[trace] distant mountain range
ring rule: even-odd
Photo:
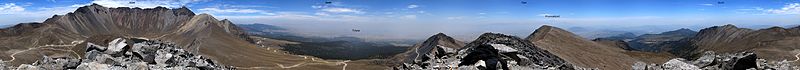
[[[14,26],[15,25],[0,25],[0,28],[6,28]]]
[[[665,46],[663,46],[664,43],[673,41],[677,41],[688,38],[694,37],[694,35],[698,32],[687,29],[679,29],[677,30],[665,32],[658,34],[647,34],[641,35],[635,38],[631,41],[629,41],[628,46],[630,46],[633,50],[642,51],[654,52],[658,52],[663,51],[661,50],[665,48]]]
[[[259,37],[281,40],[293,42],[298,42],[295,44],[288,44],[277,46],[273,46],[273,48],[280,48],[284,50],[288,51],[292,53],[304,55],[310,55],[318,57],[325,59],[346,59],[350,60],[357,59],[368,59],[387,58],[396,54],[405,51],[408,46],[397,45],[405,42],[397,42],[375,41],[366,41],[360,38],[354,37],[335,37],[331,38],[302,36],[291,33],[287,31],[288,29],[272,25],[255,23],[257,24],[241,24],[239,25],[249,33]]]

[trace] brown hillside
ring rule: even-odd
[[[582,38],[574,34],[559,28],[554,27],[545,25],[538,29],[531,35],[527,39],[535,45],[541,48],[549,51],[554,54],[571,63],[581,67],[593,68],[597,68],[607,70],[630,70],[630,66],[637,60],[625,54],[623,54],[624,50],[616,47],[612,47],[601,44],[596,43]]]

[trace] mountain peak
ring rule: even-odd
[[[585,67],[605,69],[612,70],[629,70],[629,64],[633,64],[631,57],[625,54],[621,53],[623,49],[619,47],[610,47],[606,45],[587,40],[570,32],[560,28],[551,26],[543,25],[535,31],[527,38],[527,42],[530,42],[537,47],[541,48],[550,52],[555,53],[554,55],[562,58],[566,61],[581,67]],[[598,64],[605,64],[603,65],[596,65]],[[574,52],[576,51],[582,51],[580,52]]]
[[[485,38],[489,38],[504,37],[515,37],[513,36],[507,35],[498,33],[494,33],[488,32],[490,33],[485,33],[479,36],[479,39]]]
[[[534,63],[543,63],[540,65],[548,66],[552,66],[565,65],[569,67],[573,66],[559,56],[553,55],[551,50],[546,50],[538,46],[536,46],[532,43],[526,40],[519,38],[515,36],[508,35],[497,33],[483,33],[479,38],[471,42],[463,48],[467,51],[477,51],[486,50],[485,46],[481,45],[502,45],[500,46],[492,46],[496,49],[501,50],[505,50],[509,52],[518,51],[525,51],[523,52],[516,52],[522,55],[532,55],[530,56],[523,56],[532,60],[535,60]],[[464,60],[470,61],[473,57],[467,55]],[[469,53],[472,54],[487,54],[485,53]],[[510,51],[506,49],[515,49]],[[467,63],[469,62],[461,62],[463,63]],[[477,58],[482,58],[481,56]]]
[[[683,28],[679,29],[674,31],[693,31],[690,29],[686,28]]]
[[[553,26],[547,25],[542,25],[542,27],[551,27]]]
[[[800,26],[796,26],[792,28],[790,29],[800,29]]]
[[[195,15],[194,12],[193,12],[188,8],[185,6],[181,6],[183,7],[173,10],[176,15],[187,15],[194,16]]]
[[[698,32],[707,32],[712,30],[715,31],[752,31],[751,29],[743,28],[739,28],[735,26],[732,24],[725,24],[727,25],[719,26],[715,26],[708,28],[702,29]]]
[[[735,26],[736,25],[731,24],[727,24],[720,27],[725,28],[739,28]]]
[[[212,16],[208,14],[203,13],[203,14],[196,15],[192,17],[192,20],[195,20],[203,22],[210,21],[222,21],[220,20],[219,20]]]
[[[99,10],[107,9],[107,8],[98,4],[94,3],[93,4],[86,6],[80,7],[73,13],[86,13],[97,12]]]
[[[662,35],[677,35],[686,36],[690,36],[695,34],[698,32],[689,29],[683,28],[680,29],[671,31],[670,31],[659,33]]]
[[[535,46],[529,42],[514,36],[507,35],[496,33],[484,33],[479,38],[462,48],[454,49],[438,46],[434,47],[430,46],[415,47],[400,56],[405,56],[407,62],[402,65],[397,67],[396,69],[424,69],[422,70],[437,69],[455,68],[464,69],[503,69],[507,70],[513,66],[517,66],[521,67],[514,69],[529,70],[551,68],[563,69],[570,70],[575,68],[570,63],[565,61],[558,56],[556,56],[546,50],[544,50]],[[431,39],[436,39],[433,37],[446,37],[441,33],[433,35]],[[413,60],[414,63],[407,63]]]
[[[408,63],[418,63],[426,61],[432,58],[437,58],[435,57],[431,57],[426,55],[434,55],[438,57],[441,56],[445,55],[447,53],[455,53],[454,49],[459,49],[465,46],[465,43],[456,40],[448,36],[447,36],[443,33],[438,33],[434,35],[433,35],[423,42],[411,47],[410,51],[405,52],[397,55],[392,58],[395,59],[403,59],[399,61],[395,61],[395,62]]]
[[[787,29],[782,27],[776,26],[772,26],[774,27],[767,28],[767,30],[771,30],[780,29]]]
[[[547,25],[543,25],[537,29],[530,35],[525,39],[528,39],[530,41],[535,41],[540,40],[549,36],[557,36],[562,37],[560,36],[569,37],[578,38],[582,38],[570,32],[560,28]]]
[[[434,35],[429,38],[448,38],[450,37],[443,33],[438,33]]]
[[[445,45],[447,46],[443,45],[443,46],[451,48],[459,48],[463,47],[463,42],[458,41],[454,39],[453,38],[448,36],[443,33],[438,33],[428,38],[423,44],[428,43],[432,44],[430,46],[442,45],[443,44],[455,44],[453,45]],[[460,44],[462,45],[459,45]]]
[[[104,7],[96,3],[93,3],[90,5],[87,6],[95,6]]]

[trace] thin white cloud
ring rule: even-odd
[[[411,8],[411,9],[419,7],[418,5],[415,5],[411,4],[413,5],[408,5],[407,8]]]
[[[315,15],[324,16],[330,16],[330,14],[323,12],[318,12],[316,13],[315,14]]]
[[[556,15],[554,14],[550,14],[544,13],[546,14],[540,14],[537,16],[547,16]]]
[[[415,15],[405,15],[399,18],[403,19],[416,19],[418,17]]]
[[[708,6],[714,6],[714,4],[699,4],[697,5]]]
[[[25,8],[21,6],[19,6],[14,3],[5,3],[7,4],[2,4],[4,5],[0,6],[0,14],[11,14],[18,13],[26,10],[25,9]]]
[[[32,3],[22,4],[24,5],[15,4],[11,3],[7,3],[5,4],[0,4],[0,19],[15,19],[13,20],[0,20],[0,24],[13,24],[17,23],[34,22],[40,22],[54,15],[61,14],[65,14],[73,11],[78,8],[76,7],[71,6],[57,7],[44,7],[34,8],[26,7],[32,5]]]
[[[459,16],[455,17],[447,17],[444,19],[453,20],[458,20],[467,18],[462,16]]]
[[[275,15],[225,15],[219,16],[222,18],[230,19],[235,20],[233,19],[239,20],[252,21],[267,22],[267,20],[280,20],[301,21],[317,21],[346,22],[351,22],[366,21],[374,18],[370,18],[363,16],[347,15],[343,15],[339,14],[339,15],[322,12],[311,13],[301,12],[276,12]],[[254,23],[252,22],[244,22],[247,23]]]
[[[800,3],[792,3],[787,5],[786,5],[783,7],[779,9],[766,9],[765,11],[772,14],[800,14]]]
[[[321,10],[321,11],[335,13],[354,13],[359,14],[366,13],[362,11],[357,9],[345,8],[324,8],[322,9]]]
[[[165,7],[172,8],[176,8],[189,5],[189,4],[199,2],[205,1],[203,0],[96,0],[91,2],[91,3],[95,3],[106,7],[133,7],[148,8],[152,8],[160,6]]]
[[[240,5],[224,4],[219,4],[221,5],[217,5],[216,7],[231,8],[279,8],[277,7],[270,6],[256,5]]]
[[[274,15],[274,13],[270,13],[266,11],[262,10],[250,9],[228,9],[212,8],[203,8],[198,10],[202,13],[219,14],[244,14],[255,13],[259,14]]]

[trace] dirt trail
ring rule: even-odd
[[[77,52],[69,50],[62,49],[48,48],[44,48],[47,47],[69,47],[76,46],[78,44],[83,43],[83,41],[75,41],[71,42],[71,44],[63,45],[48,45],[38,46],[33,48],[29,48],[25,50],[20,51],[13,53],[10,55],[9,56],[13,59],[6,61],[3,62],[10,62],[16,60],[15,54],[16,55],[20,53],[32,50],[39,49],[46,49],[62,51],[67,51],[71,52],[77,56],[78,56],[78,59],[82,58],[77,54]],[[36,43],[39,41],[34,42]]]
[[[310,58],[310,62],[308,61],[295,64],[290,66],[286,66],[282,64],[276,63],[274,63],[278,66],[268,66],[250,67],[235,67],[238,69],[274,69],[278,68],[285,69],[297,67],[300,67],[310,65],[342,65],[342,70],[346,70],[347,65],[348,66],[347,62],[350,62],[350,60],[341,61],[337,62],[331,62],[324,60],[318,60],[312,57],[308,56],[301,55],[297,55],[297,57],[303,57],[304,60],[309,60]],[[273,49],[273,52],[277,52],[279,50],[277,49]]]

